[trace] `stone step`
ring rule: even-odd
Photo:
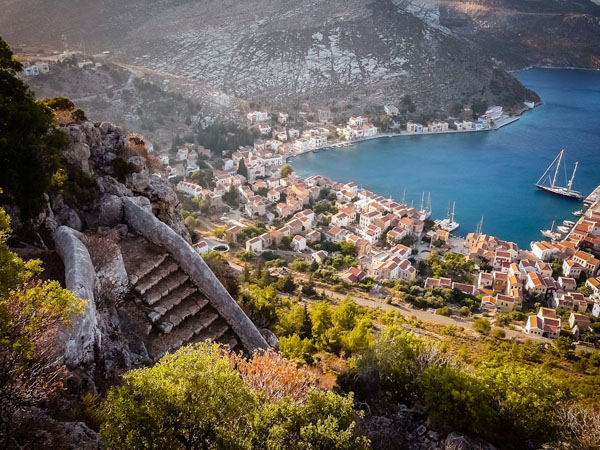
[[[208,304],[208,300],[198,294],[189,297],[173,308],[162,317],[163,321],[169,322],[175,327],[182,323],[187,318],[196,314]]]
[[[228,332],[219,340],[220,343],[229,347],[229,349],[233,351],[237,350],[237,347],[239,343],[237,339],[233,334]]]
[[[162,264],[167,258],[169,254],[165,253],[160,255],[145,262],[136,268],[134,272],[129,274],[129,280],[132,285],[136,285],[140,279],[144,278],[147,275]]]
[[[145,293],[144,300],[147,305],[152,305],[159,301],[159,300],[173,291],[184,283],[189,279],[188,275],[180,270],[172,273],[155,284],[150,290]]]
[[[158,318],[164,315],[173,308],[179,304],[188,297],[198,292],[198,289],[189,280],[177,288],[151,305],[153,312],[156,313]]]
[[[180,347],[185,343],[189,342],[195,336],[210,327],[212,323],[219,319],[219,315],[210,307],[206,307],[195,315],[188,318],[178,326],[172,328],[169,333],[161,334],[151,343],[151,352],[157,359],[169,351],[174,351]]]
[[[135,290],[138,294],[143,295],[160,281],[179,269],[178,265],[172,261],[166,260],[163,263],[138,281],[138,282],[135,286]]]
[[[208,340],[218,341],[230,328],[229,326],[223,318],[219,317],[218,320],[214,321],[210,327],[203,328],[194,338],[194,342],[199,342],[203,341]]]

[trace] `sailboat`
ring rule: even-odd
[[[421,220],[423,220],[428,219],[431,215],[432,210],[431,209],[431,197],[429,192],[426,205],[424,205],[424,193],[423,191],[421,202],[421,206],[419,212],[421,215]]]
[[[446,231],[451,232],[458,228],[461,225],[455,221],[455,202],[453,202],[452,207],[452,214],[448,209],[448,218],[441,220],[435,220],[435,224]]]
[[[559,240],[560,238],[560,234],[554,231],[554,227],[555,223],[553,220],[551,228],[548,230],[541,230],[541,234],[544,236],[549,238],[553,240]]]
[[[579,192],[572,189],[572,186],[578,165],[576,161],[572,175],[566,187],[561,186],[557,186],[556,181],[559,169],[563,160],[564,149],[559,152],[557,156],[537,182],[536,185],[539,189],[555,194],[575,199],[582,199],[583,195]],[[541,184],[546,176],[555,165],[556,165],[553,177],[548,176],[549,185]]]

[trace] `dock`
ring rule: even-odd
[[[600,201],[600,184],[584,201],[584,205],[588,207],[589,207]]]

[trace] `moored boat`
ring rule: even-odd
[[[559,153],[537,182],[536,185],[539,189],[553,194],[575,199],[582,199],[583,195],[581,192],[573,190],[572,187],[576,171],[578,166],[578,162],[576,162],[570,179],[567,183],[566,187],[556,185],[557,175],[563,160],[564,149],[559,152]],[[549,172],[555,165],[554,175],[552,177],[548,176],[549,185],[542,184],[542,182]]]

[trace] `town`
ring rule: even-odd
[[[272,115],[258,111],[248,114],[249,126],[259,130],[261,137],[251,146],[243,146],[230,154],[218,155],[199,145],[185,143],[177,149],[175,156],[160,155],[168,176],[182,197],[191,232],[195,235],[197,250],[201,253],[225,249],[229,260],[240,267],[251,261],[269,264],[271,273],[279,277],[291,272],[305,282],[317,282],[337,292],[359,292],[390,303],[406,304],[440,314],[483,319],[497,323],[508,321],[510,329],[532,339],[555,338],[566,332],[576,341],[595,342],[596,321],[600,314],[600,260],[594,254],[600,251],[600,203],[593,204],[561,242],[533,242],[530,250],[519,248],[517,244],[478,232],[468,234],[466,239],[455,237],[438,222],[430,220],[430,210],[422,203],[419,209],[361,188],[354,182],[342,183],[317,175],[303,179],[295,175],[286,160],[290,156],[344,142],[378,136],[378,129],[365,117],[352,117],[344,127],[327,125],[331,115],[325,109],[316,112],[323,124],[303,131],[285,127],[289,116],[279,112],[274,128]],[[488,129],[504,116],[501,108],[492,108],[476,122],[455,122],[456,129]],[[448,129],[447,122],[432,122],[426,127],[412,123],[407,124],[407,133],[442,132]],[[446,269],[455,263],[465,267],[454,279]],[[198,219],[206,214],[210,217],[209,225],[199,232]],[[445,297],[450,301],[428,301]]]

